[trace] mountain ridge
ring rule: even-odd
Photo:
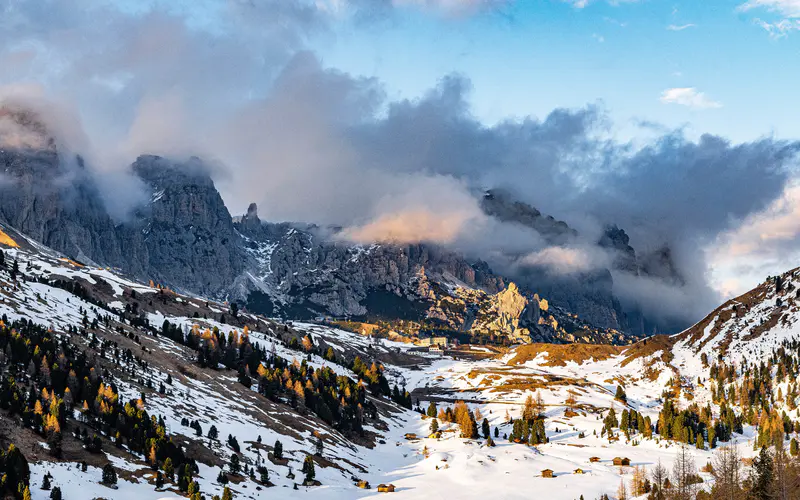
[[[131,173],[143,181],[149,191],[146,203],[136,208],[130,218],[116,225],[100,200],[97,186],[78,155],[70,159],[57,149],[47,151],[0,149],[0,165],[8,182],[1,186],[0,217],[44,243],[82,261],[118,267],[143,280],[152,279],[176,289],[207,296],[264,306],[258,312],[283,314],[283,309],[305,318],[320,315],[360,317],[368,313],[365,303],[382,303],[368,297],[391,293],[401,300],[411,299],[407,306],[415,309],[411,280],[422,267],[436,280],[445,275],[489,293],[498,293],[511,279],[495,274],[486,262],[470,259],[438,245],[423,243],[412,245],[354,245],[334,239],[314,225],[261,222],[254,203],[243,217],[231,217],[203,162],[195,158],[181,163],[150,155],[141,156],[131,165]],[[651,331],[635,310],[629,318],[613,294],[613,280],[608,271],[598,271],[549,286],[544,276],[535,273],[513,277],[531,298],[535,290],[599,328],[629,333],[635,338]],[[495,193],[493,200],[483,200],[486,210],[509,222],[522,214],[521,224],[564,241],[577,233],[564,223],[545,216],[527,204],[512,202]]]

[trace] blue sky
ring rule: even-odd
[[[602,101],[623,137],[638,133],[634,124],[640,120],[654,120],[671,128],[688,126],[689,133],[713,132],[740,141],[773,134],[779,137],[800,137],[795,90],[800,74],[798,33],[779,37],[760,26],[758,21],[777,22],[784,16],[764,6],[741,11],[742,2],[735,0],[608,2],[598,0],[582,8],[560,0],[515,1],[493,11],[433,15],[429,10],[412,7],[399,8],[390,20],[368,26],[343,23],[337,26],[335,40],[326,40],[317,48],[326,64],[355,74],[380,77],[393,97],[416,97],[446,74],[458,71],[472,80],[474,112],[486,123],[527,115],[543,116],[555,107],[578,107]],[[715,106],[703,108],[661,102],[662,92],[672,88],[693,88]]]

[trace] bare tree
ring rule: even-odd
[[[693,458],[689,451],[687,446],[681,445],[676,458],[673,468],[673,475],[674,481],[669,498],[673,500],[694,500],[697,492],[697,473],[695,463]]]
[[[719,448],[713,459],[713,468],[712,472],[715,482],[712,492],[713,499],[726,500],[740,500],[745,496],[741,486],[741,463],[739,454],[735,445],[730,445]]]
[[[662,465],[660,458],[651,473],[651,476],[653,484],[652,489],[652,500],[666,500],[666,486],[669,480],[669,474],[667,468]]]
[[[771,498],[778,500],[795,500],[800,498],[800,472],[797,461],[788,456],[782,443],[777,444],[773,457],[774,477],[771,494]]]
[[[535,405],[536,417],[543,416],[545,413],[546,407],[540,391],[537,391]]]
[[[628,496],[625,484],[624,479],[621,479],[620,482],[617,492],[617,499],[620,500],[627,500]]]
[[[647,493],[646,480],[646,472],[644,466],[638,465],[634,467],[633,476],[631,480],[630,487],[632,497],[633,496],[639,496],[643,495]]]

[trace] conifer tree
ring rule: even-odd
[[[115,485],[117,482],[117,476],[116,472],[114,468],[111,464],[106,464],[102,470],[102,482],[107,485]]]
[[[229,463],[229,469],[231,473],[231,474],[238,475],[240,471],[240,460],[237,454],[232,454]]]
[[[229,487],[225,486],[223,490],[223,492],[221,500],[233,500],[233,496],[232,492]]]
[[[774,468],[773,459],[766,447],[762,447],[758,456],[754,459],[750,474],[748,481],[749,485],[749,496],[755,499],[770,499],[774,478]]]
[[[433,418],[437,417],[437,406],[435,402],[431,401],[429,404],[427,411],[427,416]]]
[[[305,474],[305,482],[310,483],[315,479],[315,467],[313,459],[310,455],[307,455],[305,459],[302,467],[301,472]]]

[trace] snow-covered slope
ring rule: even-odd
[[[523,345],[490,357],[487,349],[468,349],[442,356],[420,352],[408,344],[372,338],[314,323],[282,323],[243,312],[234,318],[229,306],[135,282],[115,271],[75,263],[0,224],[0,244],[9,270],[15,260],[21,276],[13,281],[8,271],[0,270],[0,312],[10,321],[24,319],[51,327],[63,341],[96,354],[97,365],[108,372],[124,401],[145,394],[144,405],[149,414],[162,417],[170,437],[198,461],[197,483],[207,498],[223,490],[216,478],[235,452],[224,440],[233,435],[241,445],[240,460],[249,466],[266,465],[272,488],[244,476],[229,484],[236,498],[356,498],[377,496],[376,485],[393,483],[398,497],[413,499],[450,498],[456,490],[465,498],[530,498],[532,490],[551,499],[596,498],[605,493],[614,498],[621,481],[628,485],[636,465],[651,469],[658,460],[670,469],[679,445],[671,440],[615,431],[617,439],[609,440],[602,431],[609,409],[634,410],[655,424],[664,405],[664,394],[671,391],[680,408],[709,406],[715,419],[721,410],[712,397],[711,365],[722,362],[741,368],[746,360],[751,366],[770,357],[774,349],[800,336],[797,324],[797,270],[787,273],[726,304],[692,328],[673,337],[656,336],[627,347],[600,345]],[[304,362],[312,368],[330,367],[337,375],[358,379],[348,363],[333,363],[318,351],[306,352],[288,340],[308,338],[317,346],[331,349],[337,359],[361,358],[382,363],[389,382],[406,387],[423,410],[432,400],[442,408],[460,400],[488,420],[496,446],[488,447],[485,439],[461,439],[457,424],[440,421],[441,436],[427,437],[432,419],[376,395],[368,396],[378,409],[378,418],[367,420],[363,439],[339,430],[309,412],[293,408],[286,400],[266,398],[239,382],[236,371],[200,368],[195,350],[156,333],[165,321],[182,330],[216,328],[223,334],[243,334],[246,326],[251,344],[288,361]],[[49,492],[37,489],[47,471],[68,499],[83,498],[156,499],[177,497],[177,488],[169,483],[163,491],[156,490],[154,472],[142,455],[106,443],[102,456],[83,456],[79,446],[72,445],[61,460],[48,456],[45,438],[28,429],[16,427],[13,436],[32,464],[32,498],[49,499]],[[520,419],[526,396],[538,394],[544,399],[547,443],[533,447],[503,438],[513,430],[509,419]],[[303,479],[299,471],[306,456],[315,452],[317,436],[325,443],[321,457],[315,458],[320,486],[292,488]],[[730,440],[745,458],[753,455],[755,428],[747,424]],[[139,361],[126,361],[91,347],[93,337],[121,351],[130,350]],[[103,463],[112,463],[121,477],[115,491],[99,483]],[[287,464],[274,464],[267,456],[276,440],[283,442]],[[715,452],[707,447],[690,449],[698,468],[710,461]],[[613,466],[614,457],[629,457],[631,466]],[[219,432],[220,440],[204,437],[213,424]],[[181,423],[184,419],[198,422],[203,434]],[[707,490],[713,482],[711,474],[699,472]],[[373,489],[358,489],[356,479],[369,481]],[[614,398],[618,387],[624,387],[627,401]],[[787,401],[775,403],[796,418]],[[77,463],[85,458],[90,462],[84,473]],[[544,469],[553,470],[555,478],[541,477]],[[135,371],[145,361],[146,374]]]

